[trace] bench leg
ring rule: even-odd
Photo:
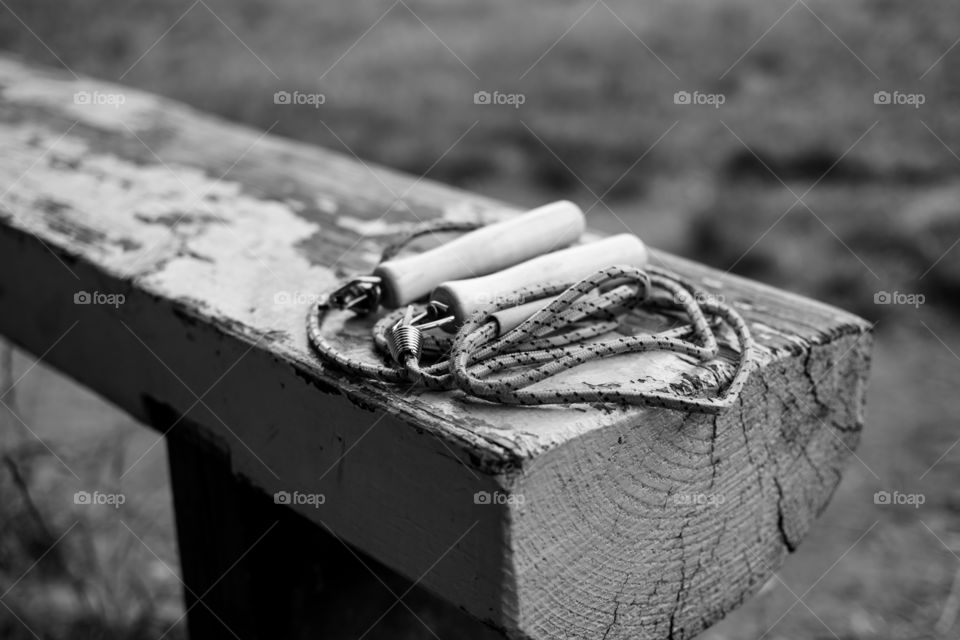
[[[462,638],[472,640],[496,640],[503,636],[416,586],[398,605],[396,599],[410,587],[410,582],[359,552],[352,551],[333,535],[287,508],[274,504],[271,497],[233,477],[228,458],[215,448],[196,439],[197,428],[183,420],[166,436],[173,491],[189,634],[195,640],[316,638],[349,640]],[[170,416],[154,425],[162,431]]]

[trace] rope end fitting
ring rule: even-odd
[[[410,305],[406,308],[403,318],[394,325],[388,335],[388,347],[392,358],[397,364],[410,368],[412,359],[414,367],[419,367],[419,360],[422,354],[423,340],[423,331],[445,325],[455,320],[452,315],[444,315],[447,311],[446,306],[433,301],[425,313],[416,314],[414,306]]]
[[[329,295],[329,305],[340,310],[350,310],[359,315],[366,315],[376,312],[380,305],[382,295],[380,278],[375,276],[360,276],[346,283]]]
[[[393,326],[389,335],[388,344],[391,356],[397,364],[404,365],[410,357],[418,361],[422,353],[422,346],[423,338],[421,329],[415,323],[414,310],[413,306],[408,306],[402,319]]]

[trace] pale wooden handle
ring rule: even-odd
[[[520,325],[523,322],[554,301],[559,296],[554,296],[535,300],[518,306],[502,309],[491,314],[498,323],[498,335],[503,335]]]
[[[474,312],[496,300],[513,294],[517,289],[546,284],[571,284],[602,268],[615,265],[645,266],[648,255],[645,245],[638,237],[628,234],[622,234],[598,241],[543,255],[500,272],[481,277],[443,283],[434,290],[431,299],[449,306],[459,325]],[[524,302],[517,299],[518,306]]]
[[[379,265],[372,274],[381,279],[382,302],[385,307],[394,308],[408,304],[428,294],[438,283],[489,274],[545,253],[570,245],[580,237],[585,227],[584,215],[578,206],[568,201],[559,201],[538,208],[519,216],[478,229],[431,250],[416,255],[390,260]]]

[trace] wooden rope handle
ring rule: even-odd
[[[433,249],[419,254],[393,259],[380,264],[372,274],[381,279],[382,302],[385,307],[396,308],[410,303],[428,294],[437,283],[486,275],[554,250],[568,246],[579,239],[585,228],[585,217],[578,206],[568,201],[558,201],[530,211],[522,215],[480,228]]]
[[[513,294],[518,290],[548,284],[568,284],[579,281],[600,269],[613,265],[621,265],[642,268],[646,265],[648,256],[647,248],[639,238],[630,234],[621,234],[606,239],[546,254],[496,273],[476,278],[442,283],[433,292],[430,299],[447,305],[457,321],[448,330],[453,331],[476,311]],[[515,306],[523,306],[527,309],[538,310],[537,303],[517,300]],[[497,319],[512,325],[514,315],[526,312],[521,310],[507,315],[512,319]],[[544,301],[542,307],[550,302]]]

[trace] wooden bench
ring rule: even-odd
[[[759,589],[802,539],[830,498],[860,433],[871,340],[868,323],[844,311],[656,251],[653,259],[725,297],[745,315],[759,344],[762,363],[734,408],[714,417],[662,410],[600,406],[513,408],[351,379],[324,368],[308,346],[303,319],[314,296],[345,275],[369,271],[386,239],[422,219],[492,219],[513,207],[223,121],[142,92],[0,58],[0,332],[163,433],[168,443],[190,630],[195,639],[313,637],[352,625],[349,637],[402,637],[380,621],[351,619],[353,604],[367,598],[425,623],[410,637],[615,638],[687,638],[718,620]],[[704,390],[717,382],[709,372],[678,356],[649,354],[608,361],[590,373],[632,383]]]

